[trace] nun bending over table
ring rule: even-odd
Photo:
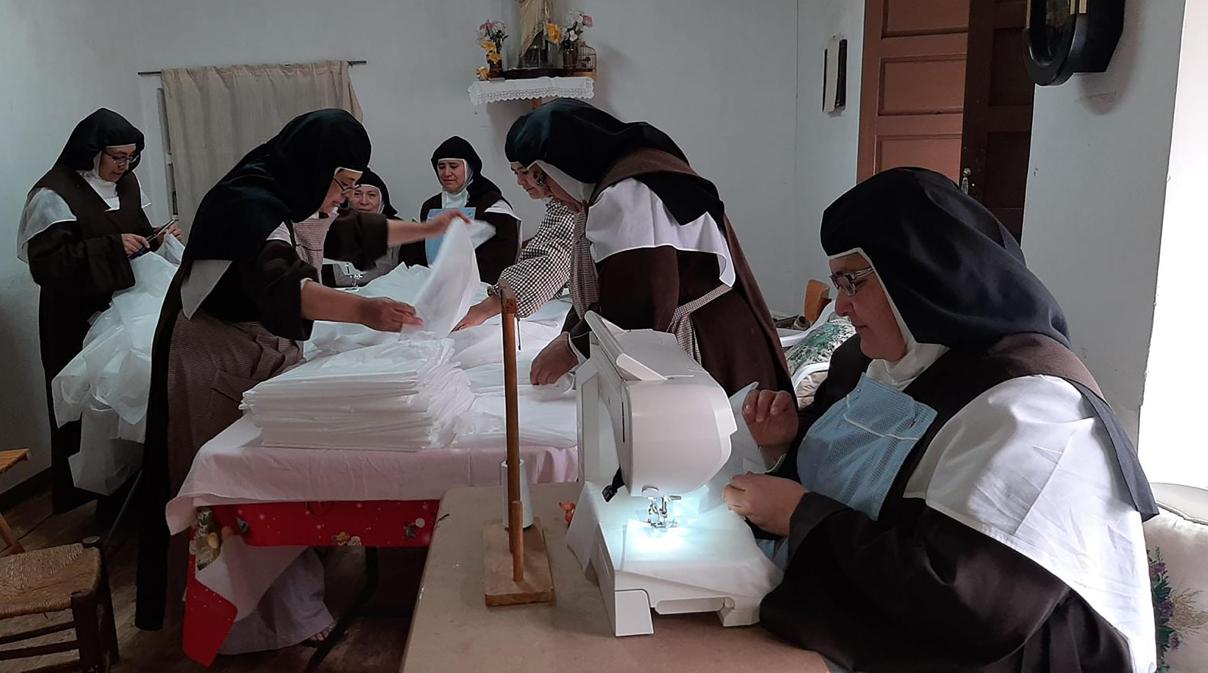
[[[1155,669],[1155,630],[1142,522],[1158,511],[1133,446],[1084,364],[1070,350],[1065,318],[1050,292],[1026,267],[1019,245],[992,215],[945,178],[928,170],[905,168],[881,173],[850,190],[825,211],[820,234],[839,294],[835,311],[851,320],[858,334],[838,350],[815,402],[798,413],[790,393],[755,390],[743,404],[746,421],[760,445],[789,452],[777,476],[738,475],[726,490],[727,503],[776,543],[773,557],[785,570],[784,580],[761,604],[761,623],[776,634],[826,656],[841,671],[1149,673]]]
[[[557,98],[518,119],[507,134],[506,153],[515,171],[539,169],[553,197],[586,216],[575,235],[570,286],[574,306],[562,333],[541,352],[532,365],[532,383],[551,384],[573,368],[579,356],[587,356],[589,328],[583,317],[589,309],[624,329],[651,329],[675,334],[680,344],[731,394],[754,381],[766,388],[792,390],[779,340],[767,308],[715,186],[692,170],[680,148],[664,132],[645,122],[626,123],[584,102]]]
[[[377,259],[388,247],[443,233],[452,219],[465,217],[453,211],[424,223],[390,220],[381,214],[357,213],[325,234],[319,252],[299,245],[293,225],[312,218],[315,211],[332,212],[353,188],[369,162],[371,147],[367,132],[355,118],[342,110],[320,110],[292,119],[277,136],[250,152],[202,198],[181,265],[165,300],[154,341],[145,459],[140,497],[145,520],[141,529],[136,623],[141,629],[159,629],[166,613],[179,615],[186,577],[186,536],[169,539],[164,516],[165,503],[178,492],[200,447],[240,417],[239,405],[243,392],[298,362],[302,354],[298,342],[309,338],[315,319],[354,323],[389,332],[422,321],[411,306],[385,298],[368,298],[326,287],[318,282],[317,261],[323,257]],[[323,568],[313,552],[306,552],[290,565],[262,598],[255,612],[236,622],[221,651],[230,654],[290,646],[313,636],[323,638],[334,620],[323,605]]]

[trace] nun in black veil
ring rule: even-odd
[[[682,348],[693,357],[731,394],[755,380],[767,388],[791,389],[783,353],[767,307],[715,185],[693,171],[681,149],[666,133],[645,122],[624,122],[580,100],[556,99],[519,118],[509,131],[505,150],[515,172],[540,168],[553,198],[587,215],[575,237],[570,287],[574,306],[562,333],[534,361],[530,375],[534,384],[550,384],[569,371],[589,351],[589,328],[583,317],[589,309],[625,329],[652,329],[675,334]]]
[[[318,212],[332,212],[346,198],[366,169],[370,158],[370,140],[363,126],[347,112],[333,109],[306,113],[289,122],[278,135],[250,152],[204,196],[194,221],[182,265],[166,297],[154,340],[143,477],[139,494],[146,519],[141,529],[136,622],[141,629],[159,629],[167,612],[178,614],[186,576],[187,541],[182,534],[170,540],[164,518],[165,503],[177,493],[200,447],[240,417],[239,405],[243,392],[301,360],[300,341],[308,339],[315,320],[359,323],[386,332],[423,321],[411,306],[383,298],[368,298],[323,287],[306,249],[299,247],[293,226]],[[323,633],[333,622],[322,602],[322,568],[312,551],[304,552],[271,587],[254,613],[236,622],[221,651],[235,653],[284,647]],[[332,226],[322,247],[324,255],[338,259],[377,259],[388,247],[441,234],[459,213],[449,213],[424,223],[390,220],[381,213],[357,213],[339,226]]]
[[[823,215],[821,238],[839,294],[835,310],[851,320],[858,334],[838,349],[813,404],[800,411],[788,393],[756,390],[745,401],[744,415],[755,439],[769,449],[789,452],[778,475],[740,475],[725,489],[728,505],[774,541],[773,559],[786,571],[782,583],[761,603],[761,623],[774,633],[828,657],[839,671],[910,671],[1150,673],[1155,668],[1155,633],[1142,521],[1158,512],[1134,448],[1085,365],[1071,352],[1065,317],[1055,299],[1026,265],[1017,242],[990,212],[936,172],[902,167],[872,177],[835,201]]]
[[[149,243],[153,230],[145,211],[150,204],[134,172],[145,144],[142,132],[118,113],[101,107],[77,124],[53,167],[31,188],[21,217],[18,234],[18,257],[27,263],[40,292],[39,323],[41,357],[46,380],[51,431],[51,465],[53,508],[57,514],[73,508],[93,496],[75,487],[68,460],[80,447],[80,422],[57,426],[49,391],[52,379],[80,352],[92,315],[107,308],[114,292],[130,288],[135,281],[130,259],[148,247],[158,247],[159,239]],[[115,513],[121,497],[102,498],[97,514],[102,520]],[[180,234],[174,224],[169,233]]]

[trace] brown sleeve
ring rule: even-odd
[[[497,282],[502,271],[517,261],[519,250],[519,222],[515,217],[502,213],[485,213],[477,218],[488,223],[495,227],[495,235],[476,248],[475,252],[480,274],[480,279],[484,282],[493,284]]]
[[[302,281],[308,278],[317,282],[319,276],[313,267],[300,259],[292,246],[282,241],[268,241],[255,260],[233,264],[241,285],[257,308],[260,322],[271,332],[280,337],[297,340],[309,339],[314,322],[302,316],[301,296]]]
[[[761,604],[761,622],[770,630],[806,648],[816,650],[849,669],[864,671],[902,671],[979,670],[1016,652],[1041,629],[1056,607],[1072,594],[1064,583],[1024,556],[994,540],[926,506],[921,500],[908,501],[893,523],[878,522],[825,496],[809,492],[794,511],[789,539],[789,560],[782,583]]]
[[[599,302],[593,309],[604,318],[624,329],[652,329],[667,332],[680,299],[679,262],[677,251],[669,246],[628,250],[614,254],[596,264],[599,290]],[[588,336],[589,330],[585,321],[581,321],[571,332],[572,345],[584,355],[589,354]]]
[[[28,243],[29,267],[34,280],[38,285],[60,291],[66,291],[86,296],[102,296],[134,286],[134,275],[122,242],[121,234],[117,233],[82,239],[78,235],[76,222],[59,222],[31,238]]]
[[[373,266],[375,262],[387,253],[387,219],[384,215],[349,211],[336,217],[328,230],[324,243],[324,257],[353,263],[359,270],[366,270]]]

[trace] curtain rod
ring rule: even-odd
[[[140,76],[162,75],[162,70],[154,70],[152,71],[140,71],[136,74]],[[347,62],[349,66],[354,66],[367,64],[367,60],[348,60]]]

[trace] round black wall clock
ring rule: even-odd
[[[1026,25],[1023,32],[1025,64],[1030,77],[1035,83],[1044,86],[1063,84],[1074,72],[1102,72],[1106,70],[1123,28],[1124,0],[1028,0]]]

